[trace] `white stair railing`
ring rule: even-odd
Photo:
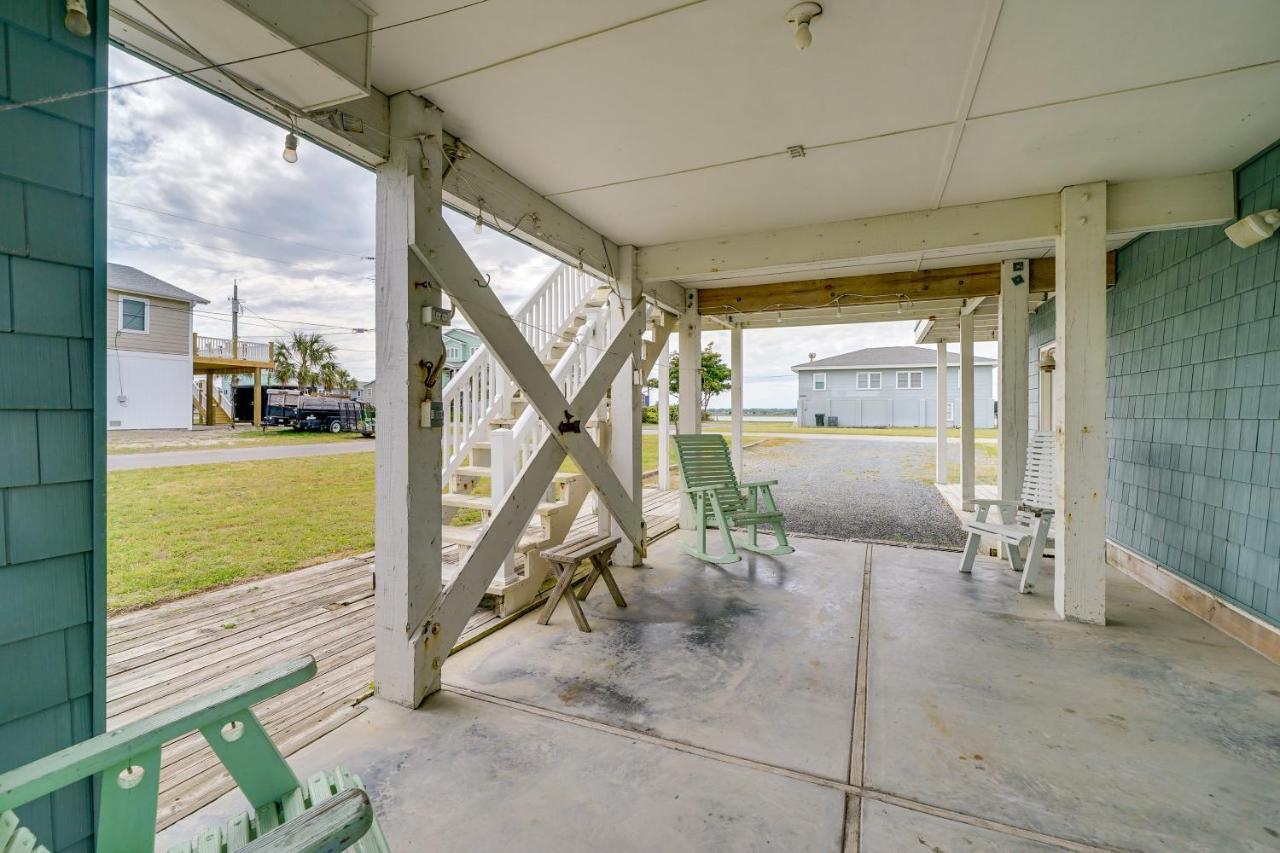
[[[442,475],[446,482],[471,451],[475,443],[488,435],[488,421],[508,410],[514,387],[486,346],[481,346],[453,377],[443,392],[444,420],[442,456]],[[570,267],[560,264],[512,314],[513,321],[539,358],[547,359],[556,340],[561,340],[574,319],[601,284],[596,278]]]

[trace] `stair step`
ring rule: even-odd
[[[442,538],[444,543],[470,547],[474,546],[483,532],[483,528],[479,526],[467,527],[444,526],[442,533]],[[515,550],[518,552],[545,547],[550,543],[548,537],[542,533],[526,533]]]
[[[442,504],[453,508],[486,511],[491,511],[491,498],[487,496],[479,496],[463,494],[447,493],[442,496]],[[545,501],[538,504],[536,512],[540,514],[547,514],[568,506],[567,501]]]
[[[478,477],[488,477],[492,474],[489,466],[463,465],[454,470],[454,474],[459,476]],[[562,472],[557,472],[553,478],[553,482],[560,484],[572,482],[583,475],[578,473]]]
[[[488,420],[490,428],[510,428],[516,423],[517,418],[513,417],[493,417]],[[481,442],[475,442],[472,447],[480,446]],[[490,443],[486,442],[483,446],[489,447]]]

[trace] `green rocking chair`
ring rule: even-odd
[[[317,669],[313,658],[306,656],[275,666],[122,727],[77,744],[0,775],[0,850],[9,853],[49,853],[28,827],[22,826],[14,809],[76,782],[102,774],[95,848],[101,853],[136,853],[154,850],[162,744],[191,732],[200,731],[251,804],[251,810],[233,817],[227,826],[204,829],[197,838],[169,848],[171,853],[263,853],[315,853],[350,849],[378,853],[389,850],[359,779],[340,767],[334,773],[317,773],[300,783],[252,711],[250,706],[313,678]]]
[[[724,437],[717,434],[674,435],[678,465],[684,491],[690,500],[697,525],[697,543],[684,546],[691,555],[715,563],[731,563],[740,560],[739,548],[761,554],[775,556],[792,553],[795,549],[789,545],[783,526],[783,517],[772,497],[771,488],[778,481],[737,482]],[[709,526],[718,527],[725,553],[712,554],[707,551],[707,530]],[[757,540],[760,525],[771,526],[777,545],[773,547],[762,547]],[[748,533],[746,542],[736,541],[729,529],[735,526],[746,526]]]

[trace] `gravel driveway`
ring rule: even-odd
[[[956,517],[933,485],[934,447],[916,442],[854,441],[806,440],[746,449],[743,480],[777,479],[774,496],[786,516],[787,530],[844,539],[886,540],[962,548],[965,539]]]

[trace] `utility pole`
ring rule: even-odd
[[[232,338],[233,346],[232,348],[233,358],[238,358],[238,320],[241,309],[240,301],[238,297],[238,279],[233,282],[233,296],[231,300],[232,306]]]

